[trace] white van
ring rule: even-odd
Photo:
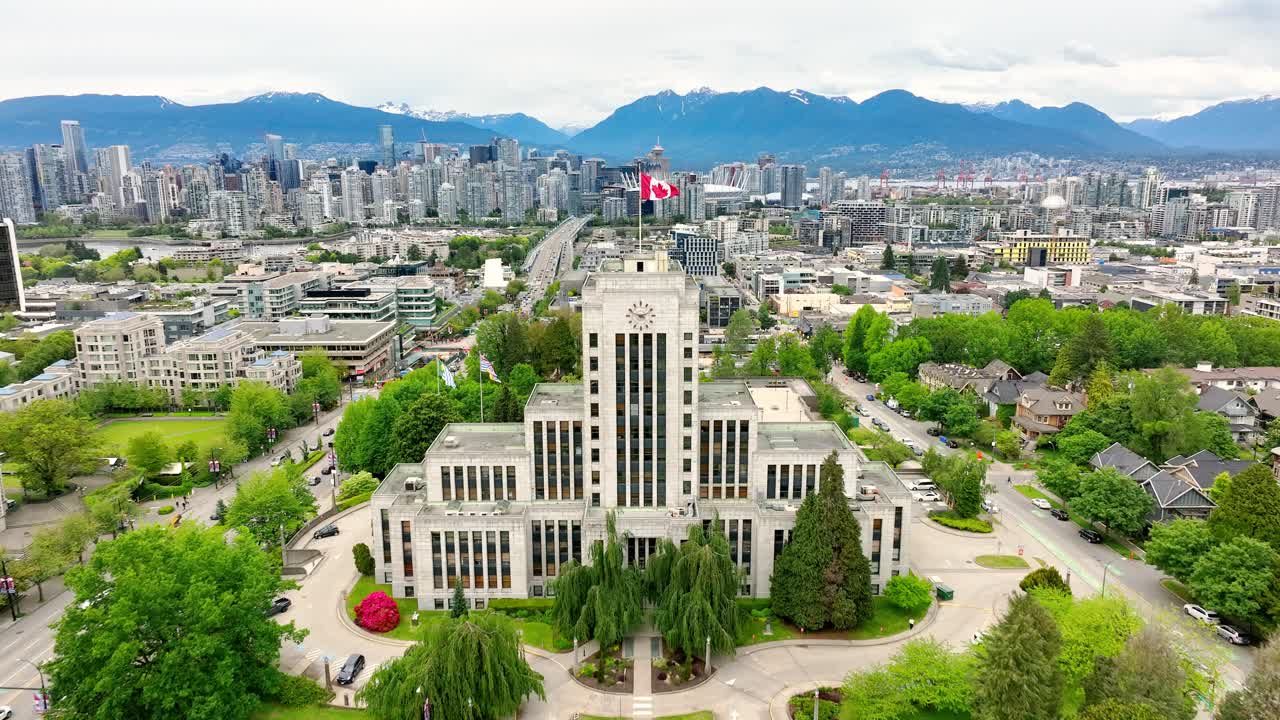
[[[932,480],[926,479],[912,485],[910,489],[913,491],[932,491],[938,489]]]

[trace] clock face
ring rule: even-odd
[[[647,330],[652,326],[653,320],[653,307],[644,301],[636,301],[627,311],[627,315],[633,328],[640,330]]]

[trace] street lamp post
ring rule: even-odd
[[[320,426],[319,425],[319,416],[321,408],[320,404],[317,402],[312,402],[312,408],[316,427]]]
[[[1104,564],[1104,570],[1100,592],[1101,596],[1105,596],[1106,585],[1108,572],[1110,567],[1116,560],[1114,559]]]
[[[710,637],[707,636],[705,645],[706,649],[705,654],[705,672],[708,677],[711,672],[711,660]]]
[[[37,703],[36,711],[42,713],[47,711],[50,705],[43,673],[42,668],[38,665],[31,661],[23,658],[18,659],[36,669],[40,678],[41,688],[40,697]]]

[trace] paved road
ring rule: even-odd
[[[571,269],[574,241],[581,230],[592,219],[588,217],[570,217],[546,235],[542,241],[534,248],[531,258],[526,261],[527,280],[528,288],[523,295],[520,308],[527,314],[532,312],[533,305],[542,298],[546,290],[561,273]]]
[[[1160,585],[1163,573],[1139,560],[1121,556],[1106,546],[1089,544],[1078,536],[1079,527],[1074,522],[1058,520],[1045,511],[1035,508],[1028,499],[1014,489],[1012,485],[1033,482],[1036,474],[1029,470],[1020,471],[1007,464],[996,462],[988,472],[988,480],[993,485],[1000,523],[1019,527],[1049,550],[1060,566],[1071,573],[1071,583],[1077,592],[1102,592],[1104,575],[1108,592],[1120,591],[1130,598],[1140,613],[1147,617],[1180,624],[1185,617],[1181,609],[1182,601]],[[878,401],[868,401],[865,396],[876,391],[875,385],[855,382],[840,372],[834,371],[828,378],[846,395],[857,400],[871,415],[887,423],[894,438],[910,438],[925,448],[934,447],[944,453],[958,452],[947,448],[925,432],[931,423],[904,418]],[[1223,656],[1228,662],[1225,673],[1234,687],[1252,668],[1256,650],[1231,646],[1216,638],[1211,638],[1206,651]]]
[[[27,689],[39,687],[39,674],[27,662],[42,663],[52,659],[54,640],[50,624],[56,621],[73,598],[70,592],[64,592],[33,611],[34,594],[25,599],[24,604],[30,614],[21,617],[17,623],[7,626],[0,635],[0,706],[9,705],[13,707],[15,720],[24,720],[37,717],[32,710],[32,693]],[[269,469],[271,458],[282,454],[286,447],[294,449],[296,458],[300,443],[304,436],[313,447],[320,438],[326,429],[335,428],[341,417],[341,407],[322,415],[318,427],[314,422],[286,432],[272,454],[251,461],[236,468],[236,475],[242,479],[255,472]],[[219,498],[229,503],[235,493],[235,482],[231,481],[218,488],[197,488],[184,517],[184,522],[194,521],[204,525],[211,525],[210,517]],[[159,516],[154,509],[173,501],[143,503],[139,524],[169,522],[172,516]],[[323,482],[312,488],[322,511],[332,506],[332,483]],[[309,477],[318,474],[324,460],[307,473]]]

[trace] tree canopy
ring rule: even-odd
[[[998,624],[992,627],[978,649],[978,666],[974,686],[973,717],[977,720],[1053,720],[1058,717],[1064,685],[1063,673],[1057,662],[1062,646],[1062,638],[1056,623],[1048,611],[1029,595],[1017,595],[1011,598],[1007,612]]]
[[[687,655],[695,655],[703,650],[706,639],[710,638],[713,651],[731,654],[735,648],[741,612],[736,600],[740,584],[740,572],[730,556],[730,548],[717,517],[707,532],[699,525],[690,526],[687,541],[677,547],[669,541],[664,541],[657,557],[651,558],[645,573],[646,584],[657,601],[655,620],[669,646],[679,648]]]
[[[279,685],[281,674],[277,667],[282,638],[300,641],[305,632],[267,617],[264,613],[285,585],[264,554],[248,539],[227,543],[220,532],[186,525],[174,530],[148,526],[99,545],[88,564],[68,571],[66,583],[76,596],[56,626],[55,657],[46,664],[57,709],[71,717],[113,720],[117,718],[160,719],[179,717],[214,720],[248,717]]]
[[[0,418],[0,449],[6,453],[6,462],[17,464],[16,473],[26,490],[43,494],[54,494],[72,477],[91,468],[99,456],[99,446],[92,421],[71,402],[52,399],[35,401]]]
[[[588,566],[571,561],[561,568],[560,576],[554,581],[555,599],[552,610],[554,625],[563,638],[573,637],[583,641],[594,637],[603,648],[616,644],[642,620],[642,578],[634,565],[623,566],[623,549],[617,538],[614,515],[610,513],[607,519],[606,539],[594,543],[591,549],[592,564]]]

